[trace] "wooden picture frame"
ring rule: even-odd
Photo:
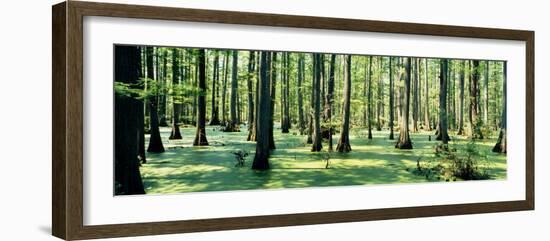
[[[529,31],[408,23],[284,15],[161,7],[70,1],[57,4],[52,7],[52,36],[53,125],[52,144],[52,231],[54,236],[68,240],[179,233],[316,224],[422,217],[528,210],[534,209],[534,40],[534,31]],[[526,45],[525,54],[526,66],[526,113],[525,200],[480,203],[341,211],[209,219],[142,223],[87,226],[83,224],[83,53],[83,16],[98,16],[217,23],[288,27],[424,35],[460,37],[469,38],[524,41]]]

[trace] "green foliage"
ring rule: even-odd
[[[128,97],[132,98],[143,99],[143,86],[141,82],[140,82],[136,84],[131,84],[115,81],[114,90],[115,88],[115,94],[118,96]]]
[[[246,158],[249,154],[249,152],[245,150],[239,150],[231,152],[232,153],[235,155],[236,162],[235,167],[243,167],[245,166],[245,162]]]
[[[200,90],[197,86],[192,86],[188,84],[174,84],[176,85],[172,85],[172,87],[169,92],[170,95],[174,98],[174,102],[177,104],[192,104],[193,102],[193,97],[196,96],[201,96],[206,95],[205,91]]]
[[[425,163],[421,163],[422,158],[418,158],[416,164],[416,168],[411,171],[414,174],[419,176],[423,176],[428,180],[441,180],[444,172],[444,168],[442,164],[440,163],[431,162]],[[456,177],[451,180],[456,181]],[[449,178],[444,180],[449,181]],[[410,168],[406,170],[410,171]]]
[[[462,180],[483,180],[490,179],[491,175],[487,172],[491,165],[486,155],[480,151],[478,146],[473,138],[466,146],[464,149],[459,150],[446,144],[440,143],[434,147],[434,159],[421,163],[420,157],[417,161],[417,168],[411,171],[414,175],[424,176],[428,180],[435,180],[456,181],[457,179]]]
[[[455,171],[454,175],[461,178],[465,180],[482,180],[489,179],[490,175],[488,174],[487,170],[490,164],[488,160],[486,155],[482,153],[474,140],[472,140],[467,144],[466,149],[466,153],[461,158],[460,156],[453,162]]]
[[[152,79],[146,78],[142,78],[135,84],[131,84],[115,81],[115,93],[120,96],[124,96],[139,99],[146,99],[150,97],[155,96],[163,90],[166,89],[164,85]]]
[[[142,100],[157,96],[161,93],[168,93],[173,99],[174,103],[178,104],[187,103],[192,103],[192,97],[196,96],[205,95],[206,93],[198,88],[198,87],[187,84],[177,84],[167,85],[162,82],[147,78],[142,78],[135,84],[131,84],[115,81],[115,85],[114,87],[116,95],[128,97]]]

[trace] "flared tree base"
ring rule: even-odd
[[[209,144],[206,135],[205,129],[204,128],[197,130],[197,131],[193,144],[193,146],[208,146]]]
[[[395,146],[395,148],[402,149],[413,149],[412,142],[409,140],[403,142],[401,141],[397,142]]]
[[[165,152],[165,150],[161,142],[160,144],[160,141],[157,141],[153,142],[153,140],[148,147],[147,152],[154,153],[161,153]]]
[[[506,147],[507,149],[506,142],[505,131],[501,130],[499,136],[498,140],[494,147],[493,147],[492,151],[496,153],[505,153],[507,152]]]
[[[256,141],[256,135],[254,131],[249,131],[249,133],[247,137],[247,141]]]
[[[499,142],[500,143],[496,143],[492,150],[492,152],[499,153],[506,153],[506,146]]]
[[[270,169],[270,166],[268,161],[269,155],[266,153],[262,153],[258,152],[255,156],[252,165],[252,169],[257,170],[266,170]]]
[[[169,140],[177,140],[182,139],[181,133],[179,128],[180,127],[177,126],[173,127],[171,133],[169,137]]]
[[[338,143],[337,148],[336,146],[336,151],[340,152],[341,153],[346,153],[351,151],[352,150],[351,145],[347,142],[343,142],[345,143]]]
[[[315,143],[312,145],[311,152],[320,152],[322,149],[322,145],[320,140],[318,143]]]
[[[212,118],[209,123],[209,125],[220,125],[221,123],[219,119],[217,118]]]

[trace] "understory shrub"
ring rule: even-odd
[[[245,162],[246,158],[249,154],[249,152],[245,150],[239,150],[232,152],[235,156],[236,162],[235,167],[243,167],[245,166]]]
[[[434,159],[421,162],[421,158],[417,160],[417,167],[412,170],[412,174],[424,176],[429,180],[435,180],[456,181],[457,179],[462,180],[485,180],[491,177],[487,170],[489,169],[490,163],[485,154],[480,151],[476,145],[475,140],[471,140],[466,146],[465,148],[457,150],[458,149],[447,144],[438,143],[434,148]]]

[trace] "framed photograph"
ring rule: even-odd
[[[53,84],[53,216],[53,235],[68,240],[362,221],[449,215],[534,210],[534,32],[530,31],[302,16],[68,1],[53,6]]]

